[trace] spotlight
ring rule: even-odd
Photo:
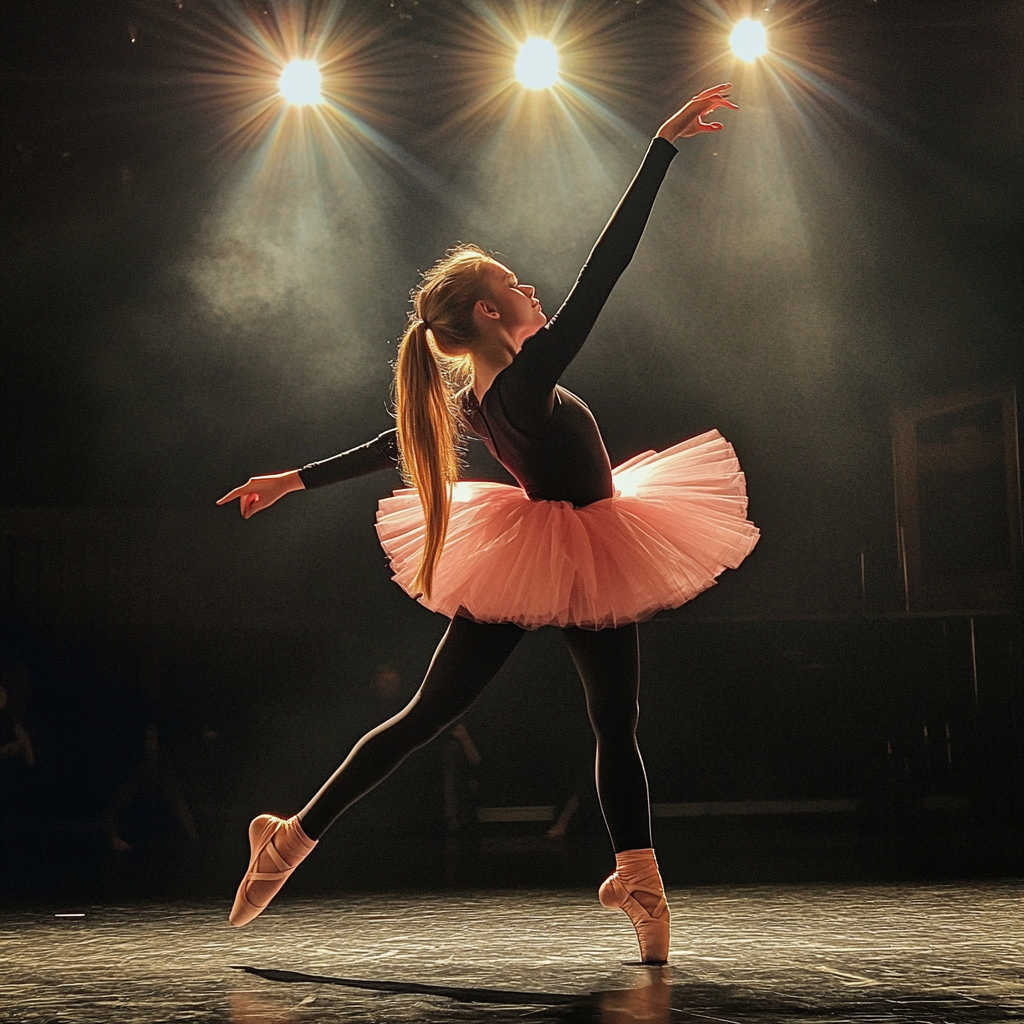
[[[767,53],[767,35],[764,26],[759,22],[744,18],[737,23],[730,36],[730,46],[734,53],[740,58],[748,63]]]
[[[292,60],[284,69],[279,80],[279,90],[288,103],[299,106],[318,104],[321,100],[321,74],[315,62],[308,60]]]
[[[553,43],[546,39],[530,38],[521,46],[515,66],[515,75],[519,82],[527,88],[537,90],[550,87],[558,82],[558,58],[557,51]]]

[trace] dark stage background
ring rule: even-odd
[[[289,499],[248,523],[213,500],[253,473],[288,469],[364,441],[387,427],[390,366],[418,271],[459,239],[498,251],[554,310],[662,118],[703,85],[731,78],[740,107],[721,136],[683,141],[638,254],[565,382],[595,409],[614,462],[716,426],[737,446],[762,540],[749,560],[690,606],[643,625],[644,741],[663,863],[672,882],[1020,873],[1022,865],[1022,701],[1015,389],[1021,381],[1022,6],[901,0],[769,3],[784,55],[761,71],[722,56],[729,21],[746,7],[661,1],[481,6],[449,0],[359,0],[334,6],[145,0],[39,4],[10,0],[1,39],[3,93],[2,660],[8,704],[0,713],[0,781],[9,897],[106,892],[229,892],[244,861],[244,825],[259,809],[296,810],[357,737],[411,694],[445,625],[392,586],[372,529],[375,501],[399,481],[382,475]],[[544,630],[525,645],[467,719],[358,807],[295,888],[594,881],[608,861],[589,774],[591,746],[579,688],[557,635]],[[993,487],[937,492],[928,551],[969,553],[923,598],[894,515],[893,415],[945,401],[966,409],[996,393],[1005,415],[992,434],[1006,470]],[[299,12],[334,17],[338,113],[303,136],[295,111],[247,120],[264,69],[244,39],[291,24]],[[561,29],[569,89],[561,102],[495,87],[508,72],[500,21]],[[974,586],[991,555],[1003,576],[996,587]],[[969,414],[949,443],[974,452]],[[577,795],[563,838],[546,834]],[[496,473],[471,445],[471,472]]]

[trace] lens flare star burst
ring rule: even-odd
[[[396,117],[387,105],[398,81],[394,69],[396,46],[379,21],[344,6],[340,0],[319,0],[306,5],[288,2],[242,5],[230,0],[215,0],[171,14],[161,11],[162,30],[178,57],[166,80],[175,82],[174,104],[179,113],[185,112],[207,131],[213,149],[232,159],[255,153],[268,163],[291,157],[299,146],[310,155],[343,149],[342,158],[355,147],[381,154],[381,129],[388,130]]]
[[[643,79],[636,72],[643,59],[635,18],[616,5],[552,4],[511,4],[488,0],[480,0],[451,15],[445,34],[446,75],[435,83],[438,107],[447,111],[437,133],[457,133],[461,153],[466,146],[505,146],[507,154],[558,150],[577,168],[595,157],[589,142],[610,134],[639,144],[634,128],[616,111],[643,96]],[[442,156],[448,147],[438,147]]]

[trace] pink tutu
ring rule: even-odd
[[[745,479],[730,443],[713,430],[660,452],[645,452],[613,470],[614,496],[580,508],[563,501],[533,501],[517,486],[482,481],[460,481],[454,489],[446,542],[436,568],[429,600],[411,586],[421,558],[425,528],[422,509],[416,489],[400,489],[379,503],[376,529],[398,584],[426,607],[450,617],[460,611],[480,622],[512,622],[529,629],[552,625],[602,629],[644,620],[661,610],[681,605],[712,585],[724,569],[737,567],[755,546],[760,532],[747,518]]]

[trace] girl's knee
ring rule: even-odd
[[[591,723],[598,740],[625,740],[632,743],[635,739],[638,722],[638,715],[634,712],[624,712],[620,710],[594,712],[592,709],[590,716]]]

